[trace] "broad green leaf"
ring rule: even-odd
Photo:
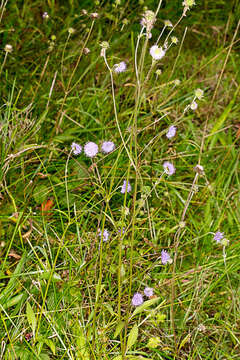
[[[114,335],[114,339],[118,337],[118,336],[121,332],[123,328],[125,323],[122,321],[118,322],[118,323],[116,327],[116,329]]]
[[[87,348],[87,344],[86,337],[81,327],[80,326],[76,327],[78,328],[76,340],[76,351],[77,359],[82,360],[90,360],[90,356]]]
[[[28,322],[32,329],[33,333],[34,335],[35,333],[37,322],[35,314],[29,302],[27,302],[26,309],[26,313]]]
[[[134,325],[129,334],[127,344],[127,351],[134,345],[137,340],[138,334],[138,328],[137,324],[134,324]]]
[[[160,298],[158,296],[157,298],[151,299],[146,301],[141,305],[136,308],[133,313],[131,317],[133,317],[138,314],[142,312],[159,301]]]

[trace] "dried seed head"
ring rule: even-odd
[[[203,175],[204,174],[204,170],[203,166],[202,166],[198,164],[198,166],[197,164],[194,168],[194,171],[198,173],[199,175]]]
[[[90,16],[92,19],[96,19],[99,18],[99,14],[96,12],[92,13],[91,12]]]
[[[90,49],[86,47],[86,48],[83,49],[83,53],[86,55],[90,53]]]

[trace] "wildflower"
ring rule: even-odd
[[[146,10],[144,14],[143,13],[143,18],[141,19],[140,23],[143,27],[147,27],[146,28],[147,33],[151,32],[151,31],[156,20],[155,14],[154,12],[150,10]]]
[[[104,141],[102,144],[101,149],[103,153],[108,153],[112,152],[115,148],[115,144],[113,142],[109,141]]]
[[[174,82],[175,87],[176,86],[180,85],[180,80],[179,79],[175,79]]]
[[[184,6],[189,8],[193,6],[194,4],[195,6],[195,0],[184,0],[182,4]]]
[[[162,70],[161,69],[157,69],[156,71],[156,75],[159,76],[162,74]]]
[[[171,37],[171,41],[173,44],[177,44],[178,42],[178,38],[174,36]]]
[[[191,105],[190,106],[190,107],[193,111],[197,109],[198,105],[195,101],[192,101]]]
[[[164,250],[162,250],[161,255],[161,260],[163,265],[165,265],[169,263],[170,265],[172,262],[172,260],[168,252]]]
[[[167,138],[170,139],[176,135],[176,127],[172,125],[173,126],[170,126],[166,135]]]
[[[83,53],[86,55],[90,53],[90,49],[86,47],[84,48],[83,49]]]
[[[46,12],[45,11],[42,15],[43,19],[47,19],[45,20],[49,19],[49,14]]]
[[[72,151],[74,155],[77,155],[81,153],[82,151],[82,146],[81,146],[78,144],[74,142],[73,142],[71,146]]]
[[[70,35],[74,33],[75,33],[76,30],[74,28],[70,27],[68,30],[68,32]]]
[[[204,170],[203,166],[202,166],[198,164],[198,166],[197,164],[194,168],[194,171],[201,175],[204,174]]]
[[[123,183],[121,190],[121,194],[122,192],[123,194],[127,192],[129,193],[130,192],[132,188],[130,183],[128,180],[128,184],[126,180],[124,180]]]
[[[132,299],[132,305],[134,306],[138,306],[143,304],[143,296],[139,293],[135,293]]]
[[[165,20],[164,22],[164,26],[169,27],[173,27],[173,25],[170,20]]]
[[[168,175],[172,175],[174,174],[176,170],[173,164],[167,161],[163,163],[163,167],[166,174]]]
[[[165,53],[165,52],[162,48],[161,46],[160,49],[157,45],[153,45],[150,49],[150,54],[154,60],[159,60],[164,57]]]
[[[91,157],[91,158],[97,155],[98,151],[98,145],[93,142],[89,142],[85,144],[84,148],[84,152],[87,157]]]
[[[107,229],[102,230],[104,231],[98,230],[98,236],[103,239],[103,242],[107,242],[109,238],[109,233]]]
[[[219,231],[217,231],[214,235],[214,239],[217,243],[221,242],[221,241],[224,237],[224,233],[223,233]]]
[[[4,48],[5,52],[9,52],[9,53],[13,51],[13,49],[12,45],[8,44],[6,44]]]
[[[144,290],[144,292],[145,296],[150,297],[152,297],[154,292],[152,288],[148,287],[147,286]]]
[[[118,232],[121,236],[122,235],[125,233],[125,228],[124,226],[121,230],[121,228],[118,229]]]
[[[87,10],[83,9],[82,8],[82,13],[83,15],[87,15],[88,14]]]
[[[113,71],[116,73],[118,73],[125,72],[127,67],[125,62],[123,61],[119,63],[114,65],[113,67]]]
[[[99,14],[95,12],[93,13],[91,13],[90,16],[91,18],[95,19],[99,18]]]
[[[203,92],[204,93],[202,89],[199,88],[195,90],[195,95],[197,99],[201,100],[203,96]]]

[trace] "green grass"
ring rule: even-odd
[[[140,79],[143,85],[138,89],[134,66],[134,56],[140,27],[139,22],[145,8],[136,1],[122,1],[119,7],[107,1],[95,5],[92,1],[44,2],[37,1],[9,2],[1,5],[1,64],[0,157],[0,237],[0,358],[5,360],[16,359],[91,359],[216,360],[240,358],[239,323],[239,270],[240,199],[239,166],[239,60],[238,15],[240,11],[238,2],[203,1],[192,8],[173,33],[180,41],[171,47],[147,77],[151,64],[149,49],[157,38],[166,18],[176,23],[182,12],[182,1],[164,1],[148,44],[142,39],[139,44],[138,59],[144,59]],[[92,141],[100,145],[105,139],[115,142],[116,150],[108,155],[99,153],[92,161],[84,155],[74,156],[71,152],[72,141],[81,144]],[[102,40],[110,43],[105,55],[110,66],[126,60],[127,72],[113,75],[113,89],[110,74],[100,53]],[[130,305],[134,293],[143,291],[146,286],[153,287],[155,296],[138,307]],[[197,88],[204,89],[204,96],[195,111],[183,111],[191,101]],[[163,175],[163,161],[173,162],[177,172],[171,176]],[[213,240],[213,234],[220,229],[229,241],[225,247]],[[160,252],[164,249],[172,256],[172,264],[162,265]],[[128,179],[133,187],[129,194],[121,194],[120,190],[124,179]],[[169,141],[165,134],[171,124],[177,125],[177,135]],[[98,233],[105,228],[111,233],[108,241],[104,243]],[[84,7],[89,13],[98,11],[101,16],[95,20],[81,12]],[[194,167],[199,163],[204,167],[204,174],[195,175]],[[156,10],[157,2],[148,0],[149,9]],[[13,51],[6,55],[5,44],[13,45]],[[44,10],[51,16],[48,20],[41,18]],[[83,47],[89,47],[90,53],[84,54]],[[76,30],[72,35],[68,31],[70,26]],[[162,70],[161,76],[154,73],[158,69]],[[179,86],[173,82],[180,79]]]

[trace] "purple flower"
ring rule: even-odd
[[[102,144],[101,149],[103,153],[108,153],[112,152],[115,148],[115,144],[113,142],[109,141],[104,141]]]
[[[174,174],[176,170],[173,164],[167,161],[163,163],[163,167],[166,174],[168,175],[172,175]]]
[[[219,231],[217,231],[214,236],[214,240],[218,243],[224,238],[224,233],[223,233]]]
[[[123,194],[127,192],[129,193],[131,190],[132,189],[131,186],[130,182],[128,181],[128,185],[126,180],[123,181],[123,182],[123,184],[121,189],[121,193],[123,193]]]
[[[109,233],[107,229],[104,229],[103,232],[100,230],[98,230],[98,236],[103,239],[103,242],[107,242],[109,238]]]
[[[167,138],[169,139],[173,138],[176,134],[176,127],[174,126],[170,126],[166,135]]]
[[[138,306],[142,304],[143,304],[143,296],[139,293],[135,293],[132,299],[132,305],[134,306]]]
[[[148,287],[147,286],[144,290],[144,292],[145,296],[150,297],[152,297],[154,292],[152,288]]]
[[[98,151],[98,145],[93,142],[89,142],[85,144],[84,148],[84,152],[87,157],[91,157],[91,158],[97,155]]]
[[[82,151],[82,146],[81,146],[78,144],[74,142],[71,144],[71,148],[74,155],[77,155],[81,153]]]
[[[166,265],[168,263],[172,263],[172,260],[168,252],[164,250],[162,250],[161,255],[161,260],[163,265]]]
[[[117,73],[125,72],[127,68],[127,66],[125,62],[123,61],[119,63],[114,65],[113,68],[114,72]]]

